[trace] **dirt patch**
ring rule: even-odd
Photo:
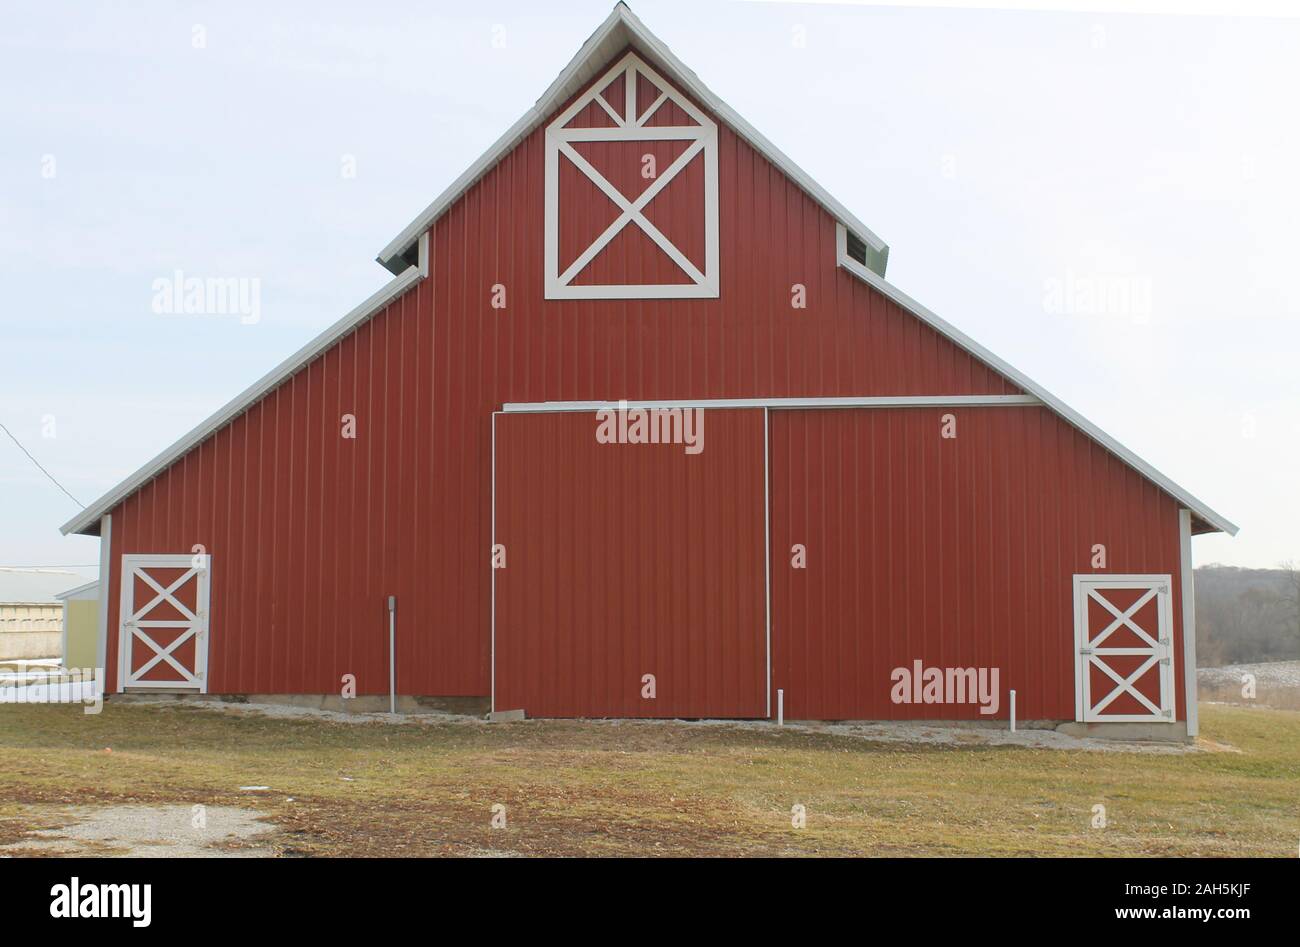
[[[220,806],[150,805],[120,805],[116,806],[81,806],[52,811],[41,807],[29,807],[30,825],[54,822],[59,825],[28,830],[22,839],[0,846],[0,854],[47,855],[103,855],[137,857],[251,857],[277,854],[268,844],[258,839],[274,830],[256,810]]]

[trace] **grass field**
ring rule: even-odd
[[[261,844],[283,855],[583,855],[1171,855],[1296,856],[1300,838],[1300,712],[1202,705],[1202,737],[1228,747],[1212,752],[1169,754],[887,744],[827,733],[664,723],[579,723],[575,722],[363,724],[226,714],[185,705],[115,704],[96,717],[75,706],[0,706],[0,843],[23,855],[29,830],[67,825],[88,807],[129,804],[252,807],[275,828]],[[806,806],[806,828],[792,827],[793,805]],[[1092,828],[1094,805],[1106,806],[1107,827]],[[505,806],[506,827],[491,827],[495,804]],[[271,787],[265,792],[240,791],[250,785]]]

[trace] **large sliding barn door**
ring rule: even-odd
[[[190,689],[206,693],[207,640],[209,587],[209,558],[186,555],[123,555],[122,560],[119,643],[121,666],[120,686],[125,689]]]
[[[1075,624],[1078,655],[1076,685],[1077,719],[1088,722],[1166,722],[1174,720],[1174,681],[1171,608],[1171,576],[1125,576],[1097,574],[1075,576]]]
[[[702,450],[694,454],[675,443],[600,443],[594,412],[506,413],[494,417],[494,537],[499,567],[493,570],[493,695],[495,711],[522,710],[532,717],[766,717],[768,658],[766,637],[764,411],[750,409],[704,411]]]

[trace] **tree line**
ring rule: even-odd
[[[1289,562],[1276,569],[1247,569],[1214,564],[1195,569],[1197,664],[1206,667],[1234,664],[1300,659],[1300,567]]]

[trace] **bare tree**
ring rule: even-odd
[[[1300,658],[1300,569],[1293,563],[1285,563],[1279,568],[1264,570],[1214,565],[1198,568],[1195,573],[1198,659],[1206,666],[1291,660]]]
[[[1281,595],[1283,606],[1296,634],[1298,643],[1300,643],[1300,567],[1292,560],[1287,560],[1279,564],[1279,568],[1284,574],[1284,586]]]

